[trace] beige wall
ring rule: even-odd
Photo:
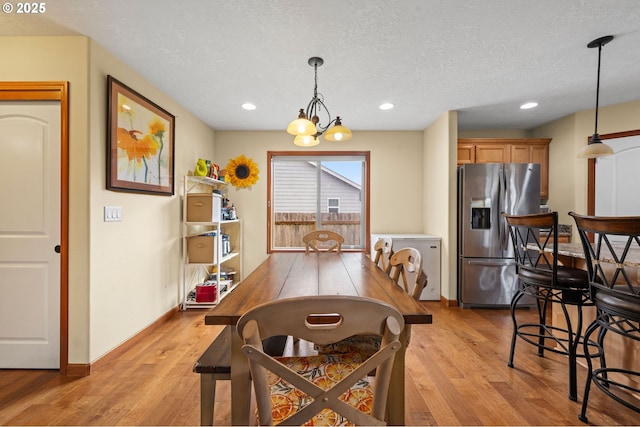
[[[533,130],[498,130],[457,132],[457,113],[447,111],[423,132],[354,132],[354,138],[341,146],[324,141],[314,150],[371,150],[371,233],[425,233],[442,236],[442,295],[449,300],[457,299],[456,252],[456,142],[458,137],[549,137],[553,139],[550,149],[550,205],[561,213],[561,222],[570,224],[567,212],[571,210],[586,211],[586,165],[574,156],[592,132],[593,110],[577,113]],[[229,196],[236,205],[244,223],[244,274],[249,274],[266,256],[266,150],[279,151],[304,150],[293,145],[290,136],[283,131],[248,132],[244,131],[216,131],[215,161],[224,167],[229,159],[241,154],[253,158],[261,169],[260,182],[250,189],[229,188]],[[600,108],[600,134],[640,128],[640,101],[616,106]],[[401,186],[400,181],[413,180],[415,187]],[[437,185],[446,181],[448,185]],[[568,166],[566,159],[572,159]]]
[[[591,109],[574,113],[530,130],[482,131],[461,131],[459,137],[480,137],[553,138],[549,148],[549,196],[548,203],[551,209],[558,211],[560,223],[574,226],[573,235],[574,243],[577,237],[573,219],[567,213],[573,211],[580,213],[587,213],[587,161],[576,157],[577,153],[587,142],[594,130],[595,111]],[[603,107],[599,108],[598,133],[602,135],[640,129],[640,101],[626,103]]]
[[[458,132],[458,137],[525,138],[552,138],[549,157],[550,163],[549,173],[550,191],[548,202],[551,208],[559,212],[560,223],[573,225],[573,220],[567,213],[571,211],[587,213],[587,162],[576,157],[577,152],[586,144],[589,137],[593,132],[595,111],[592,109],[578,112],[530,130],[466,130]],[[443,240],[442,283],[442,295],[449,299],[457,299],[456,280],[456,244],[455,237],[456,205],[455,197],[456,191],[455,162],[456,152],[450,152],[454,164],[450,167],[449,192],[451,199],[449,206],[449,220],[453,228],[449,227],[449,239]],[[601,135],[640,129],[640,101],[599,108],[599,131]],[[431,139],[445,139],[437,133],[444,133],[443,116],[425,131],[425,182],[433,181],[432,175],[438,175],[437,169],[448,163],[444,153],[436,154],[428,144]],[[432,198],[438,199],[433,189],[426,185],[424,198],[425,232],[438,235],[429,226],[438,222],[438,218],[431,218],[433,210],[429,208]],[[454,150],[456,139],[453,137],[450,149]],[[443,249],[446,244],[450,246],[449,250]]]
[[[441,116],[424,131],[423,179],[424,183],[423,207],[424,215],[424,232],[441,237],[441,295],[450,300],[455,300],[457,296],[457,287],[456,264],[457,259],[456,234],[456,199],[457,177],[456,173],[457,147],[457,112],[447,112]],[[430,272],[426,271],[427,277]]]
[[[213,158],[214,131],[165,94],[93,41],[90,45],[90,140],[90,216],[90,300],[90,361],[94,360],[116,347],[180,303],[182,271],[181,234],[183,176],[194,168],[197,158]],[[106,191],[106,75],[111,75],[168,111],[175,116],[175,197]],[[103,206],[121,206],[123,210],[123,222],[103,222]]]
[[[595,111],[591,109],[576,113],[546,124],[532,130],[532,137],[549,137],[553,139],[550,145],[550,191],[548,203],[552,209],[558,211],[560,223],[573,225],[573,220],[568,214],[569,210],[587,214],[587,160],[576,159],[576,154],[587,142],[594,130]],[[599,108],[598,131],[600,135],[640,129],[640,101],[637,101]],[[574,227],[574,237],[576,232]]]
[[[89,253],[88,249],[89,235],[89,183],[87,178],[89,171],[89,147],[87,143],[89,133],[88,112],[89,108],[88,79],[88,53],[89,39],[82,37],[61,37],[51,38],[29,37],[0,37],[0,58],[4,58],[0,73],[0,79],[6,81],[68,81],[70,98],[69,143],[70,156],[69,187],[70,194],[69,207],[70,218],[69,243],[69,355],[71,363],[89,362],[89,306],[88,302],[89,290]]]
[[[180,302],[181,255],[180,200],[182,176],[192,169],[198,157],[209,158],[224,166],[230,158],[243,154],[257,162],[261,170],[259,183],[248,189],[229,189],[229,195],[244,222],[244,273],[248,275],[266,256],[266,151],[304,150],[293,145],[291,136],[282,131],[214,131],[105,50],[85,37],[0,37],[0,58],[12,58],[0,67],[0,79],[6,81],[70,81],[70,170],[69,363],[86,363],[94,361],[150,324]],[[455,299],[455,220],[455,156],[457,116],[450,112],[444,114],[424,131],[382,132],[355,132],[352,140],[341,145],[324,141],[312,150],[365,150],[371,152],[371,233],[426,233],[443,236],[442,293],[447,299]],[[106,74],[110,74],[160,105],[176,116],[175,197],[119,193],[105,190],[106,96]],[[550,205],[561,213],[561,222],[569,223],[568,211],[586,212],[586,163],[574,157],[593,130],[593,109],[574,114],[529,131],[463,131],[459,137],[550,137]],[[640,129],[640,105],[639,101],[600,109],[600,134]],[[107,205],[123,207],[123,222],[104,224],[102,208]]]
[[[82,364],[94,361],[152,323],[165,313],[178,305],[180,300],[179,284],[181,275],[180,229],[180,208],[181,176],[194,165],[198,156],[213,156],[214,132],[188,112],[121,62],[86,37],[0,37],[0,57],[5,59],[0,70],[0,79],[6,81],[70,81],[70,132],[69,329],[69,363]],[[106,74],[112,75],[163,107],[176,116],[176,196],[170,197],[118,193],[105,190],[106,138]],[[105,205],[123,207],[123,222],[103,223],[103,209]]]
[[[371,151],[371,233],[426,233],[442,237],[442,293],[447,298],[456,299],[456,224],[455,194],[456,166],[457,116],[456,112],[446,112],[424,132],[390,132],[354,131],[353,139],[341,145],[325,141],[307,152],[327,150]],[[267,218],[266,197],[266,151],[306,151],[292,145],[292,137],[282,130],[265,132],[231,131],[216,131],[215,161],[222,166],[227,164],[229,159],[242,154],[253,159],[260,169],[260,181],[250,189],[228,189],[228,195],[236,205],[239,216],[244,220],[244,274],[248,274],[267,256],[266,225]]]
[[[371,151],[371,233],[423,233],[423,170],[422,163],[423,153],[422,131],[380,132],[354,131],[352,140],[342,143],[328,142],[321,138],[321,144],[311,149],[300,148],[293,145],[293,137],[285,132],[283,123],[283,131],[216,131],[215,162],[224,167],[230,159],[242,154],[253,159],[257,163],[260,170],[259,181],[253,187],[245,189],[236,189],[232,187],[228,190],[228,196],[236,206],[239,217],[243,219],[244,233],[243,262],[245,276],[258,266],[267,256],[266,226],[267,216],[266,200],[267,196],[266,161],[268,151],[304,151],[312,153],[316,151]]]

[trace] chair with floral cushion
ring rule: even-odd
[[[421,294],[427,283],[427,276],[422,270],[422,262],[420,252],[414,248],[403,248],[392,255],[386,272],[395,283],[415,299],[419,300]],[[380,347],[380,340],[378,336],[364,335],[355,335],[334,343],[326,345],[320,345],[316,344],[313,348],[321,354],[329,354],[352,353],[359,352],[365,355],[374,353]],[[406,325],[406,346],[410,338],[410,325]]]
[[[238,320],[237,329],[244,342],[243,352],[248,358],[257,404],[259,425],[344,425],[350,423],[358,425],[384,425],[391,372],[396,352],[400,347],[399,337],[404,327],[404,318],[395,308],[377,300],[363,297],[339,295],[298,297],[272,301],[250,309]],[[382,344],[379,350],[367,359],[360,354],[322,355],[303,357],[271,357],[262,350],[262,339],[272,336],[287,335],[297,336],[305,340],[322,344],[328,344],[356,334],[380,335]],[[371,384],[366,374],[374,369],[378,370],[375,380]]]
[[[380,237],[374,245],[375,256],[374,263],[384,271],[386,271],[389,264],[390,259],[393,254],[392,245],[392,239],[389,237]]]
[[[341,250],[341,246],[344,242],[344,237],[338,233],[330,230],[316,230],[308,233],[303,236],[303,241],[305,244],[305,251],[308,255],[310,249],[316,252],[327,251],[329,252],[334,251],[340,254]],[[318,242],[326,243],[327,242],[333,242],[333,245],[327,248],[319,247]]]

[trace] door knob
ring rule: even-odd
[[[56,253],[60,253],[61,252],[61,248],[60,245],[56,245],[54,249]]]

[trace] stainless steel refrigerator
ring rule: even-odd
[[[489,307],[508,306],[517,287],[513,248],[502,212],[513,214],[523,214],[538,213],[540,209],[540,168],[539,164],[514,163],[488,163],[484,164],[466,164],[458,167],[458,298],[462,307]],[[528,304],[532,301],[524,300],[522,304]]]

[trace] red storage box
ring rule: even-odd
[[[217,295],[217,285],[213,284],[209,285],[196,285],[196,302],[215,302]]]

